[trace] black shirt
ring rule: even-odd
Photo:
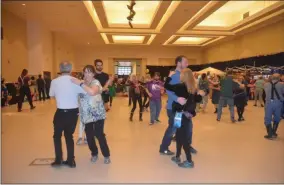
[[[43,89],[45,85],[45,83],[43,79],[41,78],[37,79],[36,81],[38,88],[39,89]]]
[[[95,76],[95,77],[100,83],[103,88],[109,79],[109,75],[107,73],[101,72],[103,73],[97,73]]]
[[[28,76],[23,77],[21,76],[18,77],[18,82],[20,86],[20,87],[25,86],[25,87],[29,87],[29,83],[30,79]]]

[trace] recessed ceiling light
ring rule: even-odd
[[[26,4],[22,4],[22,6],[26,6]]]
[[[87,44],[90,45],[89,41]]]

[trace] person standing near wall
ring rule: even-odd
[[[35,108],[35,106],[33,104],[30,87],[30,78],[28,76],[28,70],[24,68],[21,74],[18,78],[18,82],[20,90],[20,98],[18,102],[18,112],[21,112],[22,110],[22,105],[24,101],[25,96],[27,96],[28,102],[29,100],[30,108],[31,110]]]
[[[37,80],[36,80],[38,91],[39,97],[39,101],[42,101],[42,97],[44,102],[45,100],[45,83],[43,79],[42,80],[42,75],[39,75]]]
[[[263,97],[262,99],[264,86],[265,81],[264,81],[262,76],[261,76],[256,80],[255,85],[255,102],[254,106],[257,106],[257,100],[259,100],[262,108],[263,106],[264,108],[263,101]]]
[[[44,78],[45,88],[46,98],[49,99],[50,99],[49,93],[51,82],[51,80],[49,76],[45,75]]]

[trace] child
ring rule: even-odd
[[[147,86],[146,91],[150,98],[150,125],[152,125],[155,123],[160,123],[159,117],[161,109],[161,100],[162,90],[164,90],[163,84],[160,80],[160,73],[156,72],[153,77],[153,80],[152,80],[148,82],[147,81],[146,88]]]
[[[201,90],[197,95],[197,90],[195,84],[195,80],[192,73],[191,69],[185,68],[187,69],[182,70],[180,77],[181,83],[173,85],[170,84],[171,78],[175,71],[171,71],[170,74],[165,83],[165,88],[170,91],[174,92],[178,97],[182,97],[188,100],[185,105],[180,105],[179,103],[173,102],[172,107],[173,113],[183,112],[181,122],[181,127],[177,128],[176,135],[176,156],[172,157],[172,161],[178,164],[179,167],[188,168],[193,168],[194,166],[191,155],[190,148],[189,134],[192,130],[192,118],[196,115],[195,111],[196,107],[196,103],[201,102],[202,98],[205,94],[205,92]],[[183,148],[186,155],[186,160],[181,163],[180,154],[181,156],[181,148]]]

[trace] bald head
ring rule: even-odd
[[[68,73],[71,73],[72,69],[72,64],[68,61],[64,61],[60,63],[60,71],[62,74],[66,73],[64,74]]]

